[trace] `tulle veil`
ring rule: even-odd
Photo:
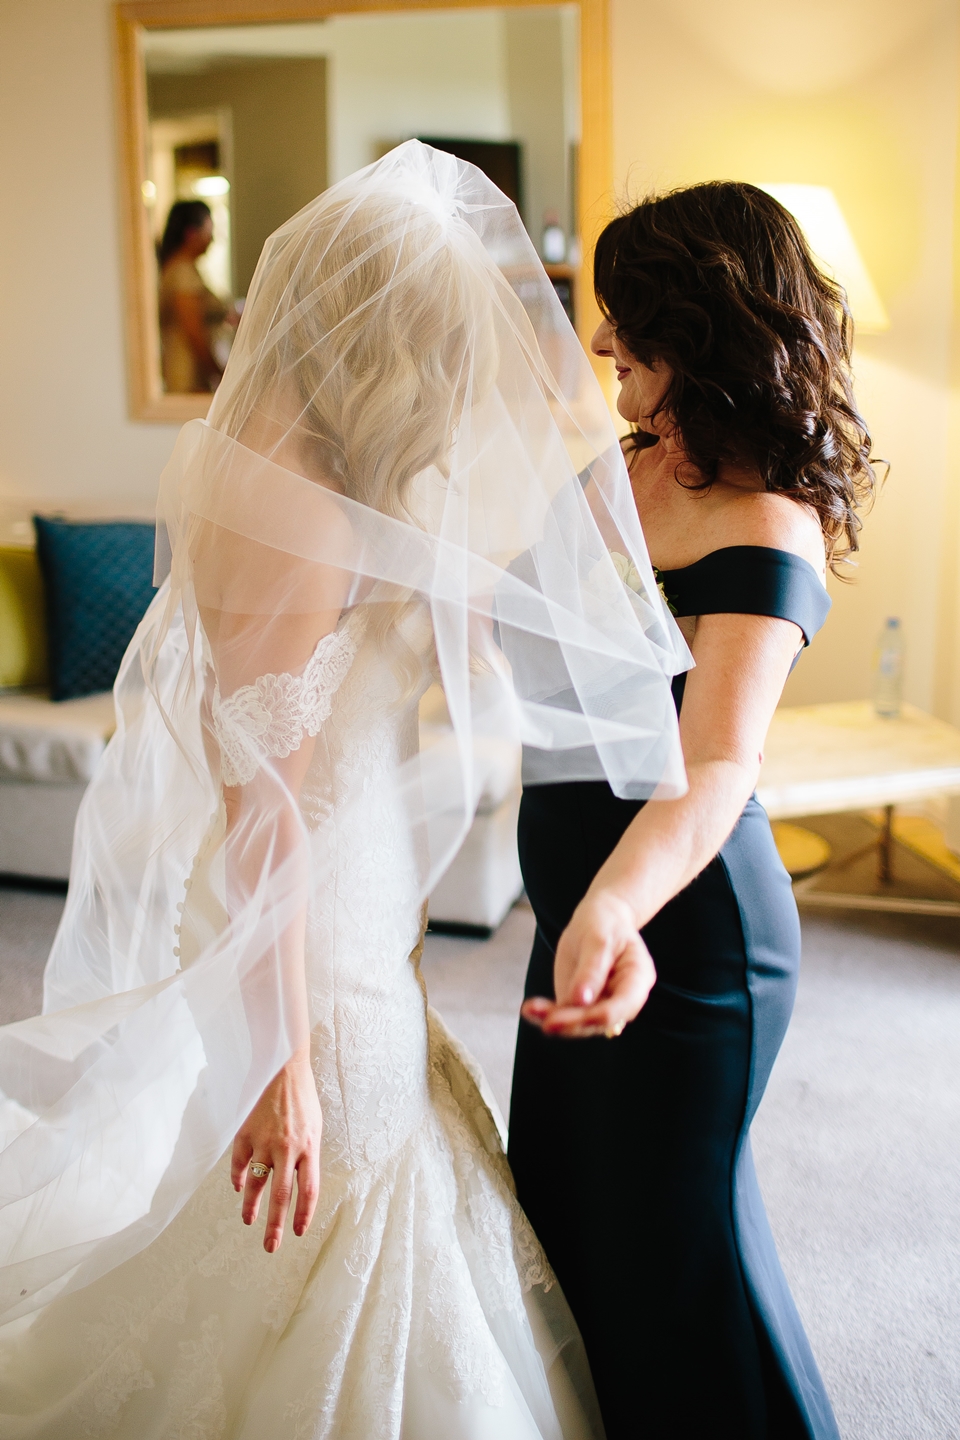
[[[268,735],[269,687],[308,683],[319,647],[349,630],[342,665],[360,651],[394,673],[413,728],[425,688],[440,686],[447,719],[437,742],[397,763],[392,781],[402,806],[420,896],[425,899],[464,839],[489,765],[522,751],[526,783],[606,778],[620,797],[676,796],[686,786],[669,681],[690,659],[655,586],[613,426],[600,389],[513,206],[476,168],[413,140],[320,196],[269,238],[260,260],[228,367],[207,421],[185,425],[161,480],[158,510],[158,593],[131,643],[116,684],[117,731],[80,808],[66,910],[46,969],[43,1016],[0,1029],[0,1313],[8,1321],[92,1280],[148,1244],[171,1220],[229,1144],[245,1113],[311,1027],[301,971],[304,912],[336,849],[336,812],[304,814],[297,798],[297,736]],[[323,729],[311,740],[322,765]]]

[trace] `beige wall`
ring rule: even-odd
[[[570,231],[570,148],[557,138],[564,136],[565,118],[563,39],[560,14],[552,10],[521,9],[504,12],[506,77],[512,135],[523,142],[522,198],[525,223],[535,242],[540,245],[545,211],[555,210],[566,233]]]
[[[323,26],[325,48],[330,62],[331,125],[330,180],[340,179],[372,161],[388,145],[417,134],[495,140],[513,139],[504,76],[504,44],[502,16],[489,8],[463,12],[374,14],[337,16]]]
[[[0,238],[0,500],[102,499],[136,509],[153,502],[159,473],[169,454],[175,433],[172,427],[131,422],[127,417],[109,5],[106,0],[6,0],[0,7],[0,193],[4,198]]]
[[[872,648],[885,614],[903,616],[908,648],[906,692],[914,702],[960,719],[959,698],[948,693],[954,669],[953,584],[959,558],[954,500],[960,483],[960,453],[951,438],[951,307],[956,160],[958,65],[956,6],[944,0],[722,0],[613,0],[615,174],[623,195],[715,178],[823,183],[833,187],[893,319],[889,333],[859,342],[856,359],[860,400],[874,434],[876,453],[890,460],[891,474],[866,524],[855,584],[831,584],[835,610],[815,646],[803,657],[788,686],[787,699],[796,702],[860,697],[869,693]]]

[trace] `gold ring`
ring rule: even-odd
[[[606,1038],[616,1038],[621,1035],[625,1027],[625,1021],[621,1020],[607,1028],[605,1032]]]
[[[262,1162],[252,1162],[249,1167],[250,1174],[259,1179],[263,1179],[269,1174],[272,1167]]]

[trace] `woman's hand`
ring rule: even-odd
[[[571,1038],[582,1038],[599,1035],[616,1036],[639,1014],[655,982],[656,972],[650,953],[640,936],[632,907],[616,893],[602,889],[590,890],[576,910],[558,945],[554,965],[556,1001],[533,997],[524,1003],[521,1014],[548,1034]]]
[[[267,1087],[237,1135],[233,1146],[231,1176],[235,1190],[244,1192],[242,1219],[248,1226],[255,1222],[264,1190],[272,1174],[268,1215],[263,1244],[269,1254],[279,1249],[296,1179],[297,1199],[293,1225],[294,1233],[302,1237],[311,1223],[318,1200],[322,1115],[308,1049],[303,1049],[290,1060]],[[252,1162],[270,1166],[270,1173],[260,1176],[251,1173]]]

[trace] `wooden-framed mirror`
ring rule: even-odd
[[[517,201],[525,222],[585,345],[598,318],[587,270],[591,242],[603,220],[612,181],[608,0],[505,0],[493,5],[471,0],[123,0],[115,9],[130,414],[135,420],[178,422],[206,415],[259,250],[268,234],[321,190],[413,134],[475,161]]]

